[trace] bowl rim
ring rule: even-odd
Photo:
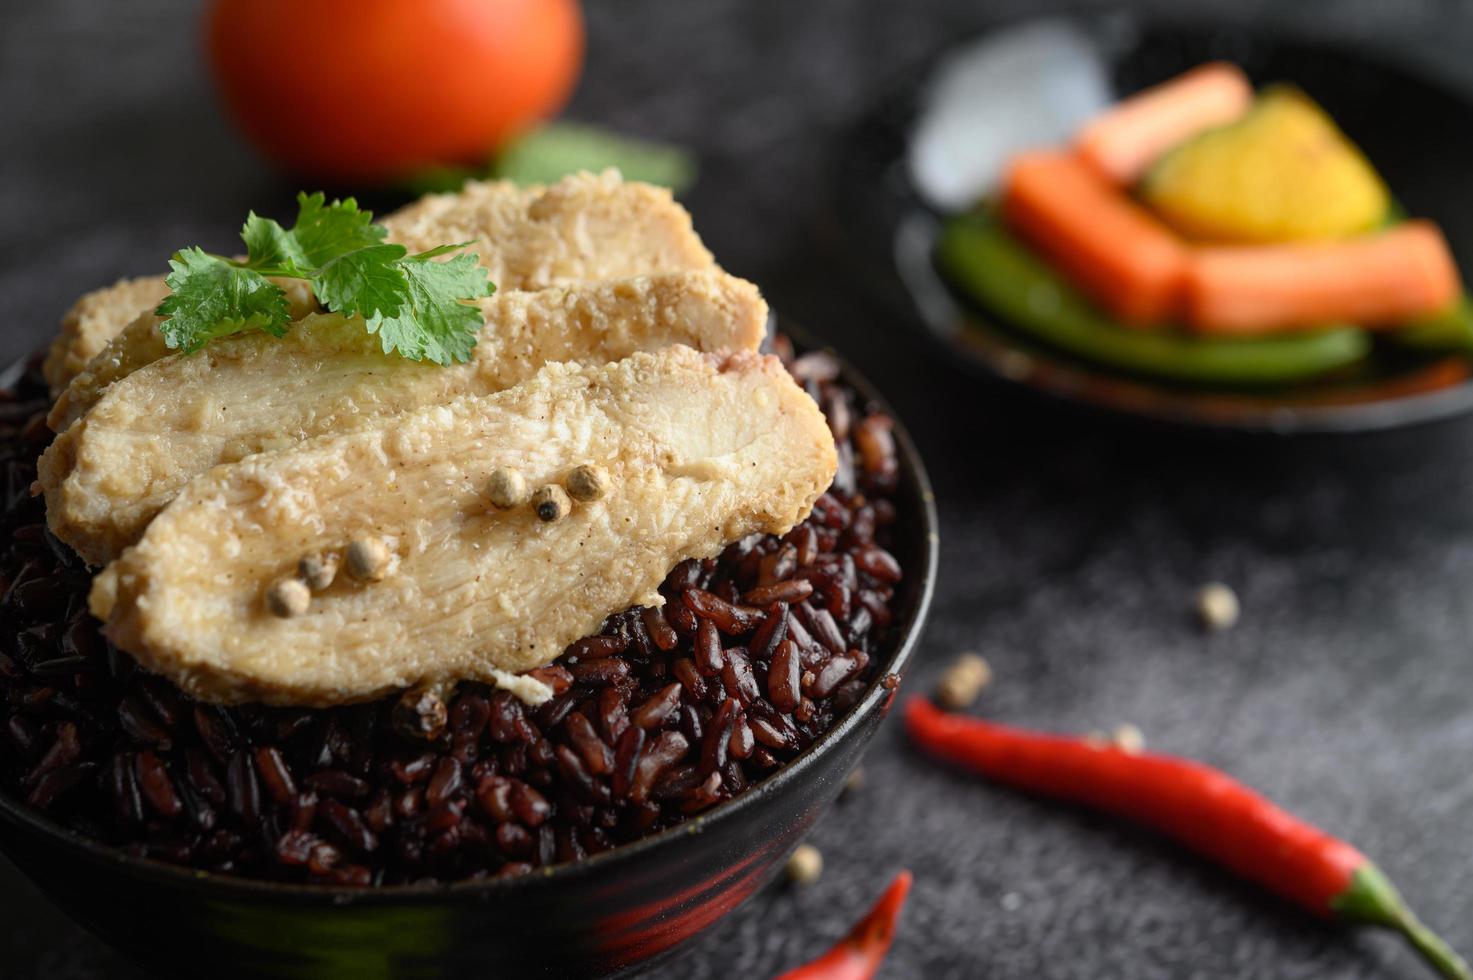
[[[497,896],[544,887],[552,887],[634,861],[674,840],[700,833],[711,822],[737,819],[759,800],[804,777],[828,749],[847,738],[873,712],[887,706],[896,693],[881,682],[889,675],[902,675],[920,641],[932,602],[939,558],[939,520],[931,481],[910,433],[875,386],[831,346],[821,342],[803,328],[773,314],[768,327],[782,330],[802,352],[825,351],[839,362],[840,378],[894,421],[892,433],[901,463],[901,481],[917,504],[921,561],[915,573],[915,602],[899,632],[893,653],[880,664],[863,697],[838,722],[776,772],[729,800],[676,825],[600,853],[514,877],[365,887],[280,882],[192,869],[131,855],[58,823],[0,790],[0,821],[46,839],[90,863],[108,865],[129,876],[221,898],[248,900],[269,899],[287,904],[369,906]],[[13,382],[25,365],[25,359],[0,372],[0,386]]]

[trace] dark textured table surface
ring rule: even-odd
[[[858,4],[826,0],[593,0],[591,59],[572,113],[630,131],[679,140],[699,150],[704,173],[690,200],[700,231],[729,268],[762,284],[773,304],[848,351],[879,383],[917,435],[936,481],[943,523],[942,573],[930,629],[908,687],[924,690],[957,650],[980,649],[997,671],[983,709],[998,719],[1070,731],[1136,723],[1154,746],[1217,762],[1373,854],[1453,943],[1473,950],[1473,656],[1473,425],[1462,423],[1344,443],[1217,442],[1089,420],[977,386],[927,356],[846,267],[828,187],[838,136],[892,76],[950,38],[1030,5],[937,0]],[[889,724],[866,762],[867,785],[824,818],[812,837],[828,861],[822,880],[803,890],[771,888],[716,927],[657,977],[763,977],[812,955],[837,935],[898,866],[910,866],[918,881],[884,977],[1033,978],[1405,977],[1422,974],[1393,940],[1323,926],[1138,833],[971,782],[915,758]],[[0,362],[36,346],[74,294],[123,275],[156,271],[171,249],[193,241],[224,250],[247,207],[281,213],[296,188],[253,158],[217,117],[196,51],[196,12],[179,2],[54,0],[0,10],[0,296],[7,311]],[[1337,3],[1232,3],[1234,18],[1265,17],[1302,33],[1369,41],[1473,90],[1473,8],[1424,0],[1351,0]],[[137,977],[130,967],[55,911],[9,865],[0,865],[0,977],[53,980]],[[1188,614],[1195,586],[1216,578],[1237,587],[1244,621],[1227,634],[1203,636]]]

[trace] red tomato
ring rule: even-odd
[[[568,98],[582,66],[584,35],[578,0],[214,0],[208,14],[206,33],[210,61],[226,102],[251,140],[270,157],[301,174],[338,180],[377,181],[403,176],[423,166],[481,161],[501,142],[560,110]]]

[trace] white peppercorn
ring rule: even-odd
[[[1204,627],[1214,632],[1228,629],[1235,625],[1240,615],[1240,604],[1235,592],[1228,586],[1219,582],[1205,584],[1198,592],[1195,603],[1197,613]]]
[[[289,618],[306,613],[310,607],[311,592],[306,583],[293,576],[282,576],[270,582],[265,594],[266,605],[272,614],[281,618]]]
[[[448,708],[442,691],[433,686],[421,685],[403,692],[390,713],[391,724],[400,735],[409,738],[428,740],[438,738],[443,732],[448,722]]]
[[[328,550],[305,555],[298,562],[298,575],[312,592],[320,592],[330,587],[335,580],[341,561],[341,556],[338,551]]]
[[[352,540],[346,550],[346,564],[348,573],[355,579],[362,582],[379,582],[386,576],[390,559],[389,549],[381,539],[374,537],[365,537]]]
[[[1145,750],[1145,737],[1141,730],[1135,725],[1127,723],[1116,727],[1111,740],[1112,744],[1127,754],[1138,755]]]
[[[531,503],[538,518],[542,521],[548,523],[556,522],[566,516],[571,511],[571,500],[563,488],[554,484],[541,486],[532,496]]]
[[[491,474],[488,480],[487,493],[492,505],[500,509],[517,508],[528,501],[528,492],[525,479],[518,471],[498,466]]]
[[[967,653],[959,656],[943,675],[937,687],[936,698],[939,705],[949,710],[957,710],[968,707],[975,703],[981,692],[990,681],[992,673],[990,666],[985,659],[974,653]]]
[[[789,879],[796,884],[803,885],[810,884],[821,876],[823,865],[822,855],[817,847],[805,843],[798,846],[789,858],[786,867],[786,873]]]
[[[591,502],[603,497],[608,491],[610,483],[609,475],[603,467],[593,464],[583,464],[570,471],[563,482],[569,495],[575,500],[582,502]]]

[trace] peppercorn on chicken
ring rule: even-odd
[[[252,332],[218,341],[193,354],[174,354],[149,363],[109,386],[88,413],[56,438],[39,463],[51,530],[92,565],[103,565],[136,539],[153,516],[193,478],[214,466],[322,434],[371,425],[382,417],[472,394],[487,395],[524,381],[549,362],[568,361],[596,365],[677,343],[708,351],[756,351],[764,333],[768,310],[754,285],[721,272],[693,272],[497,294],[480,302],[485,322],[469,363],[440,366],[385,353],[360,319],[317,313],[297,322],[284,339]]]
[[[545,187],[524,188],[507,181],[469,183],[460,193],[428,196],[384,218],[388,240],[418,252],[452,242],[466,242],[501,290],[539,289],[557,283],[714,268],[715,262],[692,228],[690,216],[665,189],[622,180],[615,170],[599,174],[579,173]],[[67,314],[45,364],[45,377],[61,400],[49,421],[58,431],[85,412],[101,389],[141,363],[167,354],[152,311],[169,292],[162,275],[122,281],[82,297]],[[131,334],[116,351],[106,349],[131,324]],[[310,304],[310,292],[293,296],[294,303]]]
[[[458,679],[489,680],[548,664],[573,640],[596,631],[607,614],[635,604],[660,605],[658,585],[677,561],[716,555],[726,543],[756,532],[784,533],[806,516],[835,473],[836,449],[822,413],[776,359],[748,352],[713,356],[675,345],[599,367],[551,363],[521,385],[493,395],[468,395],[222,465],[194,479],[150,524],[140,541],[96,578],[90,605],[114,642],[191,693],[211,700],[323,705],[366,699],[395,688]],[[494,471],[516,471],[531,488],[559,486],[577,466],[599,467],[598,493],[547,516],[532,507],[499,508],[486,495]],[[372,575],[342,574],[310,597],[271,594],[274,583],[291,578],[303,558],[351,548],[375,558]]]

